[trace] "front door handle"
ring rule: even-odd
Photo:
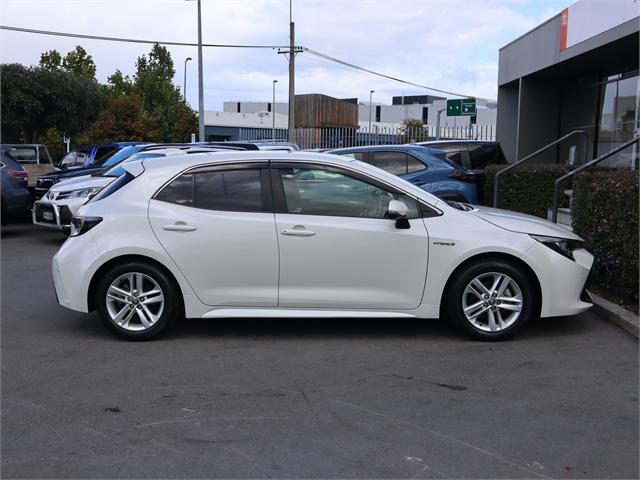
[[[186,232],[193,231],[197,229],[197,227],[192,225],[189,225],[185,222],[178,221],[177,223],[165,225],[162,228],[167,231],[173,231]]]
[[[289,229],[285,228],[280,232],[284,235],[295,236],[302,236],[306,237],[315,235],[315,232],[306,229],[306,227],[302,225],[295,225],[294,227]]]

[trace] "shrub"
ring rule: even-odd
[[[544,218],[547,218],[547,209],[553,205],[553,197],[554,183],[557,178],[568,172],[568,168],[564,165],[546,164],[532,164],[516,167],[500,176],[498,208],[502,208],[529,214]],[[485,191],[485,201],[488,206],[493,206],[493,195],[495,174],[506,166],[502,165],[491,165],[486,168]],[[563,200],[562,190],[570,187],[570,179],[560,190],[559,201]]]
[[[625,299],[638,302],[639,237],[638,233],[639,225],[639,183],[637,171],[612,169],[596,169],[583,172],[575,177],[573,189],[573,198],[572,219],[574,231],[585,239],[587,249],[593,253],[596,258],[593,271],[593,284],[603,287]]]

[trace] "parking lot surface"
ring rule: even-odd
[[[442,320],[280,320],[274,319],[186,320],[157,340],[144,343],[124,342],[113,337],[95,316],[69,311],[56,304],[50,272],[50,259],[65,238],[59,233],[39,230],[26,223],[2,227],[2,382],[2,478],[272,478],[638,478],[638,343],[631,336],[588,312],[579,316],[536,321],[512,341],[484,344],[459,336]]]

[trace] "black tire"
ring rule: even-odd
[[[477,339],[484,340],[504,340],[513,336],[532,318],[539,315],[539,301],[537,297],[537,290],[532,280],[522,268],[513,263],[500,259],[486,259],[470,265],[459,271],[449,284],[446,298],[444,311],[452,323],[463,332]],[[468,286],[475,279],[479,278],[482,284],[487,283],[489,292],[491,292],[491,285],[496,278],[505,278],[500,276],[507,276],[507,285],[501,297],[493,297],[494,293],[482,292],[482,298],[478,299],[475,294],[469,293]],[[474,319],[470,321],[465,314],[463,304],[465,298],[471,309],[475,300],[483,303],[477,308],[483,312]],[[498,314],[515,315],[512,311],[504,309],[517,305],[518,298],[521,298],[520,311],[511,323],[498,321]],[[500,326],[494,331],[488,331],[492,323],[489,318],[491,312],[493,324]],[[479,310],[474,309],[469,312],[471,316]],[[511,297],[512,300],[499,300],[497,299]],[[519,288],[520,296],[516,295]],[[490,295],[487,300],[484,295]]]
[[[184,316],[180,294],[180,290],[173,279],[162,270],[154,265],[141,262],[130,262],[110,268],[98,281],[95,291],[94,304],[101,319],[114,333],[124,339],[138,341],[151,339],[167,329],[176,319]],[[132,302],[110,301],[110,306],[106,295],[114,281],[135,273],[142,273],[143,282],[146,286],[141,291],[151,286],[152,290],[160,289],[164,302],[161,309],[155,304],[146,305],[147,309],[143,310],[142,302],[138,300],[134,306]],[[122,311],[128,304],[129,309],[125,312],[132,315],[131,321],[123,325],[117,324],[112,318],[113,312]],[[158,313],[157,320],[146,328],[140,320],[140,315],[137,310]],[[127,280],[123,279],[124,285],[128,285]],[[144,315],[148,321],[150,317]],[[155,282],[155,286],[150,282]]]
[[[1,202],[0,219],[0,224],[3,226],[8,224],[8,220],[9,220],[8,216],[8,212],[3,198]]]

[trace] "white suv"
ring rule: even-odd
[[[73,220],[71,236],[54,256],[52,265],[56,291],[61,306],[83,312],[95,310],[114,332],[129,339],[147,339],[161,332],[174,320],[185,317],[337,317],[434,318],[442,314],[477,338],[500,339],[516,333],[530,318],[578,314],[590,307],[584,288],[593,260],[578,236],[547,221],[516,213],[445,202],[401,179],[369,165],[333,155],[296,152],[253,152],[196,154],[177,160],[169,157],[126,163],[126,172],[79,209]]]

